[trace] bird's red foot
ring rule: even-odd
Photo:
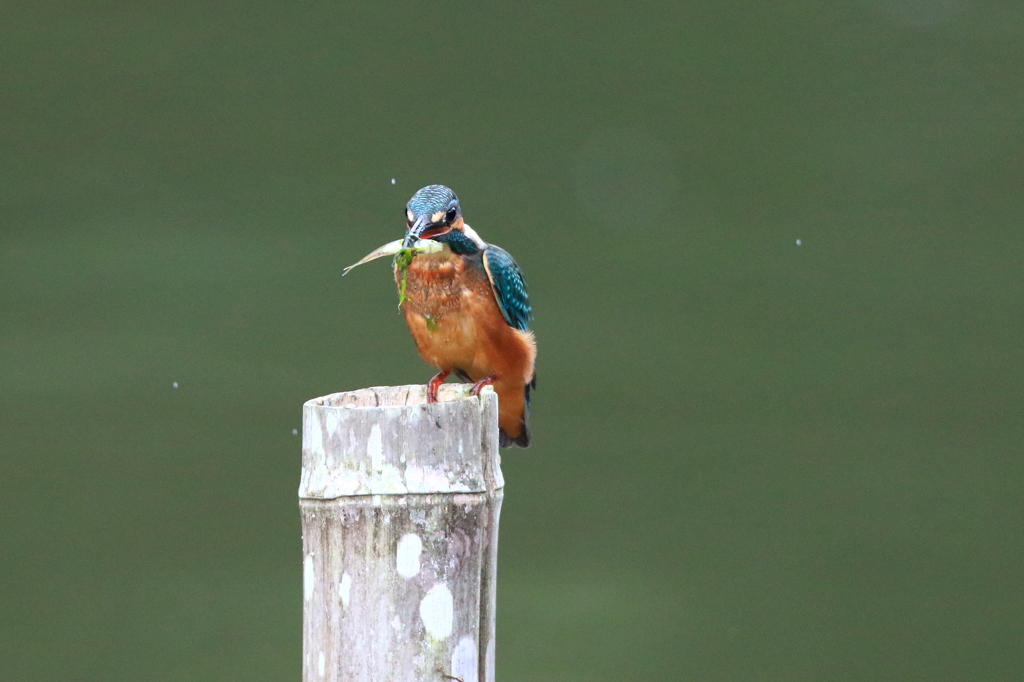
[[[438,400],[437,394],[440,387],[448,376],[450,375],[450,370],[448,371],[442,371],[433,377],[429,382],[427,388],[427,403],[436,403]]]
[[[479,396],[480,392],[484,386],[493,384],[499,377],[499,375],[495,373],[476,382],[469,393],[473,396]]]

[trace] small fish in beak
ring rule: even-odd
[[[408,234],[404,239],[396,240],[381,246],[376,249],[357,262],[343,269],[343,276],[352,269],[360,265],[385,256],[393,256],[397,254],[405,248],[410,248],[416,253],[435,253],[440,251],[445,247],[441,244],[432,240],[416,240],[411,242],[409,247],[404,244],[411,239]]]

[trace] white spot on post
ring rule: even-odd
[[[397,546],[396,563],[398,573],[404,578],[409,579],[414,577],[420,573],[420,555],[423,547],[422,542],[418,535],[414,533],[407,533],[399,541]]]
[[[472,637],[462,637],[453,651],[451,659],[451,675],[460,678],[465,682],[478,682],[478,655],[476,643]]]
[[[457,489],[468,489],[466,485],[452,486],[451,477],[447,471],[439,470],[429,467],[422,467],[414,463],[409,463],[405,470],[405,482],[409,493],[438,492],[450,492]]]
[[[304,569],[303,573],[304,579],[304,600],[308,602],[311,598],[313,594],[315,576],[312,555],[307,555],[304,560]]]
[[[446,640],[451,634],[453,625],[454,611],[453,595],[447,586],[443,583],[439,583],[430,589],[421,601],[420,608],[420,615],[428,634],[435,640]]]
[[[379,424],[374,424],[371,429],[367,444],[367,451],[371,461],[372,470],[379,472],[383,470],[384,463],[383,446],[381,430]]]
[[[320,651],[318,657],[318,673],[320,677],[323,677],[325,673],[325,669],[326,663],[324,651]]]
[[[341,410],[331,410],[323,414],[323,425],[324,435],[329,443],[333,441],[335,448],[328,448],[332,452],[337,447],[338,441],[342,436],[344,424],[343,415]]]
[[[345,571],[342,576],[339,588],[342,604],[345,609],[348,606],[350,601],[350,596],[352,581],[351,576]]]

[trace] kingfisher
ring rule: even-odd
[[[528,327],[532,312],[522,271],[511,255],[500,247],[485,242],[464,220],[459,199],[449,187],[429,184],[415,193],[405,207],[406,232],[404,239],[384,245],[355,265],[383,255],[395,254],[394,276],[399,292],[399,306],[421,358],[440,371],[427,384],[427,402],[436,402],[439,387],[451,373],[473,384],[471,394],[475,396],[487,385],[492,385],[499,399],[499,438],[501,447],[527,447],[531,441],[528,420],[531,389],[536,387],[535,367],[536,349],[535,337]]]

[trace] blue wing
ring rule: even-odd
[[[483,252],[483,263],[500,309],[507,323],[513,328],[525,331],[532,317],[532,313],[522,271],[509,253],[497,246],[488,245]]]

